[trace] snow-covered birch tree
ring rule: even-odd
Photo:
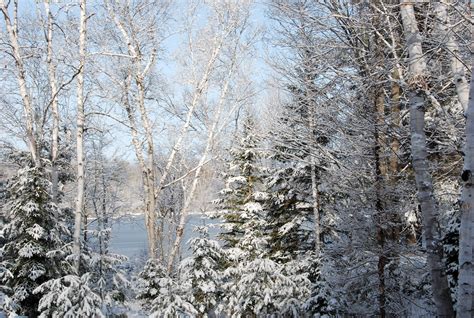
[[[168,270],[171,271],[181,243],[190,207],[199,184],[203,167],[212,157],[212,151],[219,133],[239,106],[248,98],[248,91],[240,91],[241,96],[232,96],[231,86],[235,81],[241,66],[248,56],[252,48],[254,37],[252,30],[248,31],[249,21],[249,15],[253,2],[249,1],[240,2],[234,1],[210,3],[210,23],[201,32],[211,44],[212,49],[210,54],[192,61],[193,70],[191,84],[203,88],[193,92],[190,110],[202,102],[206,108],[211,109],[206,131],[207,135],[204,149],[200,155],[199,161],[194,172],[191,176],[192,181],[184,202],[176,232],[176,238],[169,255],[168,262]],[[181,146],[187,127],[189,117],[186,121],[174,146],[169,157],[171,161],[174,154]],[[209,91],[210,84],[215,81],[220,81],[216,88],[219,95],[216,101],[212,103]],[[196,45],[190,33],[189,44],[193,57],[203,44]],[[196,72],[204,66],[203,76]],[[169,160],[164,173],[166,173],[169,162]],[[227,116],[222,116],[225,111]]]
[[[78,56],[79,62],[77,80],[77,111],[76,115],[77,120],[76,135],[76,158],[77,172],[76,179],[77,185],[75,213],[74,229],[73,240],[74,238],[73,251],[75,258],[75,266],[77,274],[80,274],[81,233],[82,225],[82,219],[84,211],[85,185],[85,169],[84,146],[85,114],[84,82],[84,78],[86,59],[86,25],[87,19],[86,0],[81,0],[79,5],[80,9],[79,36],[79,49]]]
[[[464,155],[464,165],[461,177],[463,185],[461,200],[461,222],[459,234],[459,274],[458,301],[458,306],[457,313],[458,317],[473,317],[474,313],[474,257],[473,253],[474,235],[474,187],[472,174],[474,166],[474,83],[472,80],[473,73],[471,76],[469,101],[466,113],[466,137]],[[474,73],[474,61],[473,59],[472,71]]]
[[[426,242],[428,263],[430,270],[434,300],[437,308],[438,316],[453,316],[454,312],[446,274],[442,264],[443,252],[440,240],[440,231],[438,223],[438,208],[433,189],[433,183],[427,156],[426,136],[424,130],[425,121],[424,117],[427,105],[427,101],[423,88],[425,84],[425,78],[429,76],[422,48],[422,38],[417,25],[413,4],[402,0],[400,4],[400,8],[405,38],[409,55],[409,71],[408,75],[409,91],[411,140],[412,162],[415,173],[419,201],[421,208],[424,238]]]

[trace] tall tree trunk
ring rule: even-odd
[[[390,121],[392,133],[391,141],[390,145],[391,149],[389,160],[389,164],[391,177],[394,182],[398,179],[400,142],[399,138],[401,121],[400,111],[401,111],[400,103],[401,91],[400,84],[396,81],[400,81],[400,76],[398,68],[394,68],[392,72],[391,95],[391,103],[390,112],[391,116]]]
[[[52,198],[54,203],[58,204],[58,173],[57,160],[59,152],[59,115],[57,94],[58,90],[56,79],[56,74],[55,65],[53,61],[53,18],[50,9],[49,2],[45,0],[44,5],[47,18],[47,33],[46,37],[47,43],[47,57],[48,75],[51,91],[51,98],[50,102],[53,120],[51,147],[51,171],[52,193]]]
[[[377,92],[374,97],[374,108],[373,112],[374,116],[374,148],[376,187],[376,214],[377,240],[380,250],[378,261],[378,275],[379,283],[378,287],[379,291],[378,302],[379,300],[379,313],[382,318],[386,316],[386,295],[385,272],[385,267],[387,263],[387,258],[385,249],[386,237],[386,223],[389,221],[385,212],[385,206],[384,202],[385,198],[385,185],[387,173],[387,166],[384,154],[384,149],[386,145],[386,137],[384,131],[385,124],[384,115],[385,104],[384,99],[384,91],[383,87],[377,87]]]
[[[77,175],[76,179],[77,185],[76,201],[75,222],[73,240],[73,252],[75,256],[75,267],[77,274],[80,274],[81,235],[82,219],[82,215],[84,211],[84,198],[85,182],[84,178],[85,174],[84,149],[84,127],[85,123],[84,104],[84,75],[85,57],[86,35],[86,0],[80,0],[80,18],[79,41],[79,71],[77,77],[77,125],[76,142],[77,164]]]
[[[458,317],[463,318],[474,317],[474,181],[473,177],[474,169],[474,84],[472,80],[474,73],[474,59],[473,59],[470,88],[469,103],[466,114],[466,143],[464,153],[464,166],[461,178],[463,182],[463,186],[461,200],[461,222],[459,235],[459,270],[458,293]]]
[[[421,207],[423,230],[427,248],[427,261],[430,269],[432,290],[438,316],[443,317],[454,317],[454,311],[447,279],[443,262],[443,249],[441,244],[438,223],[438,209],[436,200],[434,196],[432,177],[429,170],[429,162],[427,157],[426,138],[424,130],[426,101],[423,90],[424,78],[427,74],[426,65],[423,55],[421,35],[419,31],[412,2],[401,0],[400,9],[409,56],[409,68],[410,72],[409,81],[411,87],[408,94],[410,107],[410,117],[412,164],[414,169],[419,202]]]
[[[168,261],[168,273],[171,273],[173,268],[174,262],[178,254],[184,232],[185,227],[190,206],[194,197],[201,176],[202,170],[207,161],[207,158],[212,149],[216,134],[218,131],[219,120],[223,111],[230,84],[232,74],[233,74],[236,63],[235,56],[231,63],[233,64],[229,66],[229,70],[220,96],[215,114],[209,131],[205,149],[196,168],[191,186],[182,208],[181,211],[179,222],[176,233],[176,237]]]
[[[26,130],[27,144],[34,162],[37,167],[41,167],[40,152],[35,135],[34,122],[34,112],[27,86],[26,79],[26,72],[24,68],[24,63],[21,55],[20,46],[18,40],[18,23],[16,18],[13,20],[13,25],[8,12],[8,8],[5,4],[4,0],[0,0],[0,10],[2,11],[4,18],[9,39],[9,43],[11,47],[13,56],[17,70],[16,74],[19,87],[20,95],[22,99],[24,111],[26,119]],[[14,4],[15,18],[18,8],[18,4],[16,0]]]
[[[454,31],[449,29],[451,26],[448,10],[450,4],[450,0],[442,0],[434,2],[436,17],[437,15],[437,27],[440,33],[440,37],[441,45],[444,45],[446,52],[449,57],[451,71],[457,94],[460,103],[465,113],[468,107],[469,91],[469,86],[467,78],[466,79],[465,69],[459,55],[459,47],[456,41]]]
[[[141,148],[141,143],[139,139],[137,122],[136,122],[134,109],[130,103],[129,96],[131,75],[130,72],[124,81],[124,96],[122,100],[127,114],[130,129],[132,137],[132,144],[134,148],[136,157],[140,166],[145,196],[144,195],[145,211],[145,223],[147,231],[148,247],[149,258],[156,259],[156,243],[155,230],[154,205],[150,201],[150,192],[154,194],[154,184],[150,184],[150,178],[148,174],[147,164]]]
[[[313,204],[312,204],[314,223],[314,228],[315,250],[318,254],[321,249],[321,235],[320,224],[319,201],[318,182],[318,178],[315,155],[314,151],[316,150],[316,138],[315,134],[316,126],[315,120],[316,112],[315,107],[316,107],[314,99],[315,91],[313,83],[311,78],[306,78],[305,81],[307,86],[306,90],[308,95],[307,97],[308,111],[308,123],[310,130],[310,142],[311,146],[310,153],[310,159],[312,200]]]
[[[150,258],[157,259],[157,245],[159,236],[156,215],[155,174],[153,130],[145,105],[145,89],[143,76],[140,75],[136,77],[136,82],[138,90],[138,107],[141,115],[141,119],[147,142],[147,160],[146,165],[141,168],[147,173],[145,173],[147,188],[145,193],[146,199],[147,227],[149,234],[149,240]]]

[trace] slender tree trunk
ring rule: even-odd
[[[54,203],[58,204],[58,182],[59,184],[58,175],[57,160],[59,152],[59,122],[60,120],[59,115],[57,94],[58,90],[56,79],[56,74],[55,65],[53,61],[53,18],[50,9],[49,2],[45,0],[44,5],[47,18],[47,34],[46,38],[47,42],[47,58],[48,74],[51,91],[51,100],[50,100],[53,122],[51,148],[51,171],[52,193],[52,198]]]
[[[400,113],[401,109],[400,105],[401,89],[399,83],[395,82],[400,80],[400,76],[398,68],[394,68],[392,72],[392,77],[393,81],[391,84],[391,107],[390,107],[392,136],[390,145],[391,149],[391,153],[389,159],[389,164],[391,177],[394,182],[398,179],[399,161],[399,157],[400,144],[399,135],[400,131],[401,119]]]
[[[378,261],[378,275],[379,283],[378,287],[379,291],[378,301],[379,303],[379,313],[382,318],[386,316],[386,295],[385,272],[385,267],[387,263],[387,258],[385,249],[386,237],[386,228],[385,224],[389,221],[385,212],[385,185],[387,173],[387,167],[386,160],[384,156],[384,150],[386,143],[386,137],[383,130],[385,126],[384,113],[385,104],[384,101],[384,92],[383,87],[378,87],[374,100],[374,141],[375,143],[374,148],[376,187],[376,210],[377,240],[380,250]]]
[[[461,201],[461,219],[459,243],[459,270],[458,293],[458,317],[463,318],[467,318],[474,317],[474,180],[473,176],[474,170],[474,83],[472,79],[474,75],[474,59],[472,59],[472,71],[470,89],[469,103],[466,114],[466,143],[464,153],[464,166],[461,178],[463,182]]]
[[[158,186],[156,190],[156,197],[159,197],[163,185],[167,178],[173,164],[176,156],[179,152],[187,132],[191,123],[192,118],[199,101],[205,92],[207,88],[214,65],[221,51],[224,39],[220,39],[217,44],[213,49],[212,53],[201,79],[197,85],[196,89],[193,94],[193,98],[190,105],[185,121],[181,129],[177,139],[173,147],[169,156],[165,167],[158,183]]]
[[[156,256],[156,245],[155,247],[156,240],[154,236],[155,231],[153,227],[155,223],[150,211],[151,205],[149,202],[149,193],[154,190],[149,183],[150,178],[148,176],[147,164],[146,163],[145,158],[142,152],[141,144],[138,133],[138,125],[135,118],[135,110],[130,103],[129,96],[132,76],[130,71],[126,78],[124,80],[124,88],[122,102],[127,114],[132,140],[132,144],[134,148],[136,157],[140,166],[145,196],[144,195],[145,211],[145,224],[147,231],[148,249],[149,257],[154,259]]]
[[[457,94],[460,103],[465,113],[468,107],[469,91],[469,86],[467,78],[466,79],[465,69],[460,59],[459,51],[459,47],[456,41],[454,31],[449,29],[451,26],[450,20],[448,12],[449,0],[442,0],[434,2],[436,16],[438,21],[437,26],[440,33],[440,37],[441,43],[445,48],[449,57],[451,71]]]
[[[20,95],[22,99],[24,111],[26,119],[26,130],[27,144],[36,167],[41,167],[40,153],[35,134],[34,123],[34,112],[30,96],[28,92],[26,80],[26,74],[18,40],[18,29],[17,20],[15,17],[13,25],[8,12],[8,8],[5,4],[4,0],[0,0],[0,9],[3,14],[9,39],[9,43],[11,47],[13,56],[17,70],[16,74],[19,87]],[[14,7],[15,13],[18,9],[18,5],[15,0]]]
[[[411,87],[409,93],[411,139],[412,163],[414,169],[419,202],[421,206],[423,229],[427,250],[427,261],[430,269],[432,290],[438,316],[443,317],[454,317],[454,311],[443,261],[443,250],[440,240],[440,235],[438,223],[438,209],[436,200],[434,196],[432,177],[429,170],[429,162],[427,157],[426,138],[424,130],[424,119],[426,104],[425,96],[423,91],[424,77],[428,75],[423,55],[421,35],[419,31],[412,2],[401,0],[400,10],[409,56],[409,67],[410,71],[409,82]]]
[[[309,86],[307,89],[309,94],[307,102],[309,106],[308,122],[311,134],[310,138],[311,138],[310,142],[312,146],[310,150],[311,185],[312,192],[314,227],[315,247],[315,251],[319,253],[321,249],[321,243],[320,239],[321,237],[320,222],[319,203],[318,180],[317,170],[315,156],[314,152],[316,148],[315,131],[316,127],[315,118],[316,114],[315,107],[316,107],[314,99],[314,90],[312,86],[312,80],[308,78],[305,84]]]
[[[319,202],[318,184],[316,166],[315,162],[314,157],[315,156],[311,155],[311,178],[312,192],[313,208],[314,227],[315,245],[315,249],[316,253],[319,253],[321,249],[321,239],[320,241],[321,234],[320,225]]]
[[[77,274],[80,274],[81,235],[82,217],[84,210],[85,182],[84,177],[85,173],[84,150],[84,127],[85,123],[84,104],[84,70],[85,62],[86,30],[86,0],[80,0],[80,19],[79,42],[79,72],[77,76],[77,126],[76,141],[77,163],[77,185],[76,202],[75,221],[73,243],[73,250],[76,260],[75,267]]]
[[[142,76],[136,76],[136,82],[138,89],[138,105],[141,116],[141,120],[144,128],[147,142],[147,159],[146,166],[142,166],[142,170],[146,171],[145,175],[146,179],[147,189],[145,193],[147,205],[146,207],[148,224],[147,225],[149,236],[150,258],[157,259],[157,246],[159,235],[157,224],[156,212],[155,179],[154,145],[153,136],[153,130],[145,105],[145,89]]]
[[[205,149],[201,157],[195,172],[191,187],[189,192],[182,207],[178,227],[176,233],[176,237],[168,261],[168,273],[171,273],[173,268],[174,262],[178,254],[184,232],[190,205],[191,205],[195,193],[201,177],[202,169],[207,161],[207,158],[212,149],[217,131],[219,120],[223,111],[228,91],[232,73],[233,73],[236,61],[234,59],[231,66],[229,68],[228,77],[224,84],[211,127],[209,132]]]

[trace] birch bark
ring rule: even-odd
[[[190,190],[186,197],[180,216],[178,227],[176,233],[176,237],[168,261],[168,273],[172,272],[174,262],[179,250],[184,233],[187,217],[189,213],[189,209],[197,189],[204,165],[208,162],[207,158],[212,149],[220,118],[224,108],[225,102],[228,92],[231,78],[236,63],[235,56],[229,69],[227,79],[224,84],[213,120],[209,131],[205,149],[196,168]]]
[[[84,210],[84,199],[85,183],[84,176],[85,172],[84,151],[84,127],[85,123],[84,104],[84,72],[86,52],[85,53],[86,41],[86,0],[80,0],[80,14],[79,37],[79,71],[77,77],[77,123],[76,142],[77,164],[77,174],[76,179],[77,185],[76,202],[75,219],[73,239],[73,252],[75,256],[75,268],[78,275],[80,270],[81,238],[82,218]]]
[[[458,317],[463,318],[474,317],[474,179],[472,174],[474,173],[474,84],[472,80],[472,76],[474,76],[474,59],[472,59],[472,68],[470,88],[469,104],[466,113],[466,143],[464,153],[464,165],[461,178],[463,182],[461,201],[461,222],[459,235],[459,270],[458,293]]]
[[[429,162],[427,158],[426,137],[424,130],[425,121],[424,117],[426,104],[425,96],[422,89],[425,84],[423,78],[427,76],[426,63],[423,55],[421,35],[419,31],[412,2],[400,0],[400,8],[405,38],[409,55],[409,83],[411,88],[408,93],[410,112],[412,163],[414,169],[419,202],[421,207],[423,230],[426,242],[427,254],[427,260],[430,270],[433,296],[439,317],[454,317],[454,312],[447,279],[442,261],[443,255],[443,250],[440,240],[440,235],[438,223],[438,209],[436,200],[434,196],[432,177],[429,170]]]
[[[37,167],[41,166],[40,154],[35,134],[34,116],[34,112],[31,100],[31,97],[28,91],[26,79],[26,71],[25,71],[23,58],[21,55],[20,45],[18,41],[18,23],[16,18],[12,21],[10,18],[8,11],[8,4],[5,4],[4,0],[0,0],[0,11],[2,12],[5,22],[12,53],[17,71],[16,73],[18,85],[26,119],[26,130],[27,144],[33,160]],[[18,4],[16,0],[14,3],[14,11],[17,12],[18,8]]]
[[[57,204],[58,202],[58,175],[57,160],[59,152],[59,122],[60,120],[59,115],[57,94],[58,92],[58,88],[56,80],[56,69],[53,60],[53,17],[50,10],[49,2],[47,0],[44,4],[47,20],[47,30],[46,34],[47,46],[47,57],[48,75],[51,91],[51,101],[50,99],[53,121],[51,147],[51,171],[52,193],[53,202]]]
[[[448,10],[449,0],[442,0],[438,2],[434,2],[435,12],[438,20],[437,26],[441,36],[441,43],[444,47],[449,57],[451,71],[457,94],[460,103],[465,113],[468,107],[469,93],[469,86],[465,71],[463,64],[460,60],[459,53],[459,47],[456,41],[455,36],[453,31],[449,29],[451,26]]]
[[[148,253],[150,258],[155,259],[159,256],[157,254],[158,232],[156,210],[156,205],[157,197],[155,194],[155,183],[156,179],[155,175],[154,144],[153,135],[154,129],[147,109],[145,105],[146,92],[145,81],[147,76],[152,69],[155,62],[155,58],[156,50],[153,51],[146,65],[142,65],[145,56],[140,49],[140,44],[136,39],[140,37],[131,20],[124,22],[126,18],[126,14],[122,17],[117,16],[111,3],[106,2],[106,7],[124,41],[131,59],[131,65],[128,70],[128,74],[123,86],[124,90],[124,98],[123,100],[129,123],[135,153],[141,170],[144,190],[145,220],[148,242]],[[139,139],[138,129],[138,123],[135,117],[135,113],[138,109],[140,116],[140,122],[145,134],[146,144],[146,156],[143,154],[142,145]],[[131,83],[132,78],[136,86],[137,92],[134,103],[130,103]],[[147,31],[153,32],[156,30],[148,30]],[[129,6],[126,10],[131,10]]]

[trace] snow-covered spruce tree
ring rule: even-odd
[[[88,280],[91,290],[99,296],[102,310],[104,314],[109,315],[126,310],[124,303],[126,299],[127,290],[130,286],[130,283],[126,276],[126,273],[119,267],[128,259],[125,256],[111,253],[103,253],[91,252],[89,268],[90,279]]]
[[[143,306],[145,310],[151,309],[151,303],[157,296],[161,287],[160,286],[160,280],[165,277],[167,277],[167,271],[165,267],[157,260],[153,259],[149,259],[145,265],[142,271],[139,273],[136,287],[137,291],[137,298],[141,301]]]
[[[192,255],[181,262],[180,267],[180,280],[188,282],[191,286],[189,301],[197,309],[199,317],[208,317],[209,314],[214,312],[222,296],[221,283],[222,285],[222,270],[224,259],[224,252],[216,241],[209,238],[208,229],[202,226],[197,226],[194,231],[200,236],[191,239],[189,243]]]
[[[451,292],[452,299],[455,306],[457,302],[458,276],[459,272],[459,266],[458,262],[459,256],[459,232],[460,220],[459,211],[454,210],[449,215],[449,220],[447,225],[445,229],[445,233],[443,239],[444,256],[445,256],[444,260],[446,269],[446,273],[448,277],[448,281]]]
[[[231,317],[264,317],[274,315],[280,315],[292,317],[299,317],[303,312],[302,301],[309,296],[310,283],[305,274],[301,274],[285,270],[285,265],[276,262],[270,258],[266,232],[265,211],[262,207],[262,203],[258,202],[247,203],[243,208],[243,222],[241,226],[243,234],[236,247],[227,250],[228,265],[224,272],[224,296],[220,310]]]
[[[287,161],[285,162],[279,161],[275,164],[279,166],[272,169],[270,174],[266,181],[266,193],[268,193],[268,198],[265,203],[267,226],[269,233],[269,245],[271,257],[280,262],[284,262],[295,259],[306,251],[314,248],[314,232],[311,225],[313,222],[313,209],[311,199],[311,180],[309,176],[309,165],[300,164],[296,162]]]
[[[256,258],[250,261],[242,260],[240,265],[228,268],[225,273],[233,279],[225,285],[226,289],[226,298],[223,307],[223,312],[233,317],[268,317],[281,315],[285,317],[300,317],[305,312],[302,305],[301,300],[306,298],[309,293],[309,283],[305,275],[288,274],[285,270],[284,266],[275,262],[269,258]]]
[[[141,302],[144,309],[149,313],[150,317],[164,317],[168,318],[175,317],[186,317],[195,315],[198,313],[192,304],[187,301],[192,285],[188,282],[178,283],[175,278],[167,274],[167,268],[156,259],[149,259],[143,270],[139,275],[137,287],[137,297]]]
[[[63,317],[67,318],[80,317],[105,317],[101,310],[102,301],[99,295],[94,292],[90,287],[90,272],[80,276],[74,275],[67,275],[60,278],[47,281],[35,289],[34,293],[44,295],[40,300],[38,308],[41,313],[39,317],[49,317],[58,318]]]
[[[159,280],[159,284],[160,288],[156,297],[151,304],[150,317],[156,318],[195,317],[199,314],[195,307],[191,303],[187,301],[189,291],[191,287],[189,284],[185,283],[181,284],[171,277],[164,277]]]
[[[70,265],[65,259],[68,249],[64,239],[68,237],[68,231],[62,219],[60,209],[52,202],[52,198],[49,193],[50,183],[47,179],[44,168],[27,166],[20,169],[15,177],[10,181],[9,198],[5,213],[7,222],[3,230],[3,235],[5,243],[1,249],[1,266],[5,269],[0,276],[1,283],[7,288],[7,294],[19,314],[33,316],[38,315],[38,304],[42,296],[41,292],[33,293],[35,289],[45,282],[60,277],[70,270]]]
[[[295,273],[306,273],[307,277],[310,282],[310,295],[306,300],[303,306],[305,313],[313,316],[318,314],[321,316],[327,315],[331,316],[335,314],[334,301],[331,292],[321,273],[322,264],[320,255],[318,255],[313,251],[309,251],[299,260],[288,262],[285,267],[287,271]]]
[[[236,145],[230,151],[232,157],[228,165],[228,169],[224,176],[225,178],[225,188],[219,192],[220,198],[214,201],[217,206],[217,211],[216,216],[222,219],[220,239],[224,241],[224,247],[235,247],[239,242],[243,234],[242,226],[245,221],[245,216],[246,212],[244,207],[252,205],[256,198],[259,199],[266,194],[261,192],[265,171],[261,164],[262,152],[258,149],[260,140],[256,133],[253,120],[249,115],[245,120],[242,134]]]
[[[321,273],[321,253],[313,251],[323,251],[325,239],[330,240],[331,215],[328,202],[333,198],[320,186],[327,181],[328,176],[322,172],[329,166],[323,152],[318,148],[325,148],[329,142],[330,131],[315,126],[319,119],[315,116],[318,110],[314,82],[315,78],[314,67],[307,62],[312,59],[305,50],[302,65],[296,68],[299,76],[289,88],[291,99],[285,104],[270,133],[271,146],[269,158],[272,166],[265,181],[265,192],[269,194],[265,204],[268,239],[269,254],[272,259],[283,266],[285,272],[289,275],[308,275],[310,295],[305,299],[301,311],[310,316],[318,314],[330,314],[333,309],[329,304],[331,298],[328,284]]]

